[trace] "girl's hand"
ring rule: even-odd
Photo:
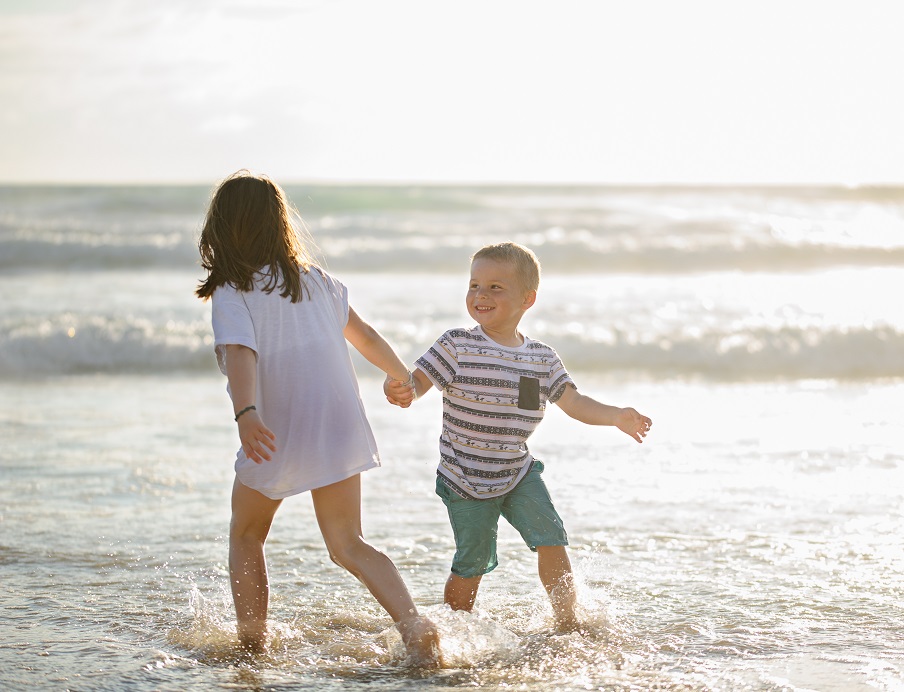
[[[632,408],[622,408],[616,416],[615,421],[615,425],[620,430],[634,439],[639,443],[643,443],[643,438],[647,435],[652,425],[651,419],[642,415]]]
[[[403,382],[387,376],[383,386],[384,393],[389,403],[405,408],[409,407],[415,399],[414,387]]]
[[[272,459],[271,453],[276,451],[275,440],[275,435],[270,429],[266,427],[256,410],[251,410],[240,417],[238,422],[239,434],[243,449],[247,457],[258,464]]]

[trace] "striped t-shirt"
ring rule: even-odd
[[[547,402],[555,403],[562,395],[567,384],[574,385],[559,357],[551,347],[528,338],[518,347],[502,346],[487,338],[480,326],[467,329],[453,329],[444,333],[416,364],[443,393],[443,422],[438,473],[447,484],[463,496],[480,499],[500,496],[511,490],[529,471],[532,460],[526,441],[543,418]]]

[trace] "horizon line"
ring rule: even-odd
[[[787,182],[767,181],[728,182],[724,181],[666,181],[652,182],[630,181],[536,181],[498,180],[414,179],[408,180],[366,179],[298,178],[280,178],[267,174],[270,178],[282,186],[377,187],[456,187],[591,188],[666,188],[679,189],[712,188],[757,189],[780,188],[883,189],[904,187],[904,181],[843,182],[839,181],[791,181]],[[0,180],[0,187],[212,187],[229,176],[225,176],[211,180],[164,180],[160,179],[142,180]]]

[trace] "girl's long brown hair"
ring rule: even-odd
[[[297,216],[279,185],[264,176],[241,170],[225,179],[213,194],[199,241],[201,265],[208,273],[207,278],[199,283],[195,294],[203,300],[210,298],[217,287],[227,283],[242,291],[252,291],[256,274],[268,266],[264,290],[269,293],[278,288],[282,297],[290,297],[292,302],[299,302],[306,289],[301,274],[306,274],[314,263],[307,238],[302,238],[304,226],[297,226],[292,216]]]

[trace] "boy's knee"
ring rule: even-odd
[[[469,579],[480,578],[492,571],[498,566],[498,561],[495,553],[489,556],[481,555],[476,557],[472,556],[463,556],[455,555],[451,569],[451,574],[461,579]]]

